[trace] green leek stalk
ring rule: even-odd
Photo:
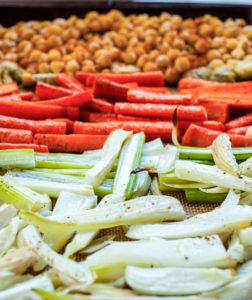
[[[197,202],[200,203],[220,203],[224,201],[227,195],[227,193],[208,193],[201,191],[198,189],[186,189],[185,191],[185,195],[188,202],[193,203]]]
[[[22,149],[14,150],[16,149],[13,149],[9,150],[1,150],[0,153],[0,168],[4,169],[17,168],[30,169],[35,167],[35,159],[34,150],[32,149]]]

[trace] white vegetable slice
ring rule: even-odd
[[[157,224],[137,225],[131,226],[127,234],[128,238],[141,239],[147,239],[151,237],[157,237],[169,239],[174,239],[190,237],[202,236],[221,233],[230,231],[237,229],[248,227],[252,221],[252,207],[248,206],[229,206],[228,209],[225,207],[219,207],[209,212],[196,215],[190,218],[180,222]]]
[[[240,200],[240,192],[241,191],[237,190],[230,189],[227,196],[223,202],[222,201],[221,207],[225,207],[228,208],[231,204],[231,206],[234,205],[238,205]]]
[[[90,232],[81,233],[77,233],[72,240],[66,247],[64,254],[64,256],[68,257],[82,249],[86,247],[93,239],[98,233],[99,232],[97,229],[96,231]],[[106,196],[99,202],[98,207],[106,206],[106,205],[118,203],[122,202],[126,199],[123,195],[119,195],[111,194]]]
[[[239,176],[239,168],[237,163],[235,157],[232,152],[231,144],[229,136],[227,134],[223,133],[218,136],[214,141],[212,145],[212,152],[215,163],[217,167],[223,171],[235,176]]]
[[[229,189],[217,187],[212,187],[214,188],[200,188],[200,189],[202,192],[215,194],[216,193],[225,193],[229,191]]]
[[[167,196],[144,196],[146,197],[141,197],[121,203],[114,204],[83,211],[81,214],[68,216],[54,216],[44,217],[29,211],[21,211],[20,214],[21,218],[27,222],[36,226],[40,232],[47,232],[49,227],[51,231],[57,232],[64,231],[62,232],[69,231],[86,232],[103,228],[108,228],[121,225],[130,225],[140,223],[151,223],[160,221],[175,220],[184,220],[184,212],[183,207],[179,201],[175,198]]]
[[[164,149],[163,153],[160,156],[156,172],[159,173],[166,173],[172,171],[175,167],[175,162],[179,157],[179,152],[178,148],[171,145],[167,145]]]
[[[250,158],[245,161],[239,164],[239,168],[241,173],[242,174],[246,176],[251,177],[252,175],[252,158]]]
[[[252,275],[252,260],[249,261],[241,265],[237,270],[237,275],[248,275],[248,274]]]
[[[28,297],[27,293],[31,292],[34,289],[38,288],[42,289],[46,291],[51,291],[53,290],[53,286],[50,280],[47,276],[43,275],[39,275],[35,277],[22,283],[17,284],[12,287],[0,292],[0,299],[2,300],[6,300],[11,299],[9,300],[18,299],[34,299]]]
[[[242,229],[237,231],[237,233],[241,242],[244,246],[252,246],[252,226],[250,226],[250,227]]]
[[[245,192],[241,194],[241,199],[239,203],[239,204],[244,205],[252,205],[252,193],[250,192]]]
[[[144,267],[225,267],[233,267],[237,262],[228,256],[222,243],[218,236],[210,236],[202,238],[194,238],[175,240],[169,240],[157,239],[123,242],[113,242],[108,246],[97,252],[87,257],[86,261],[82,262],[81,264],[86,264],[93,270],[98,270],[116,267],[124,267],[128,265],[132,265]]]
[[[32,277],[31,275],[16,275],[15,273],[6,271],[1,271],[0,274],[0,290],[3,290],[16,284],[19,283],[26,281]]]
[[[238,299],[247,298],[251,297],[252,293],[252,275],[248,275],[244,276],[236,276],[234,280],[224,286],[217,289],[213,291],[204,293],[200,296],[207,298],[212,298],[233,299]]]
[[[238,235],[236,231],[233,232],[235,233],[233,233],[230,241],[229,242],[227,253],[233,258],[240,262],[240,263],[244,261],[245,254],[245,250],[243,245],[241,243]]]
[[[95,187],[99,186],[105,179],[111,170],[120,152],[122,146],[125,140],[130,136],[132,132],[126,131],[119,129],[117,129],[110,134],[105,143],[102,150],[101,157],[100,161],[91,169],[86,172],[86,175],[85,180],[87,184],[90,184]]]
[[[5,204],[5,203],[0,206],[0,229],[6,226],[15,215],[16,217],[17,211],[17,210],[14,206],[10,204]]]
[[[150,191],[152,195],[162,195],[162,193],[159,188],[159,185],[158,178],[159,177],[155,176],[154,177],[152,180],[150,188]]]
[[[232,189],[236,189],[244,191],[252,192],[252,178],[244,176],[237,177],[226,173],[222,171],[215,166],[205,165],[183,160],[177,160],[175,166],[175,172],[176,176],[182,179],[205,183],[208,184],[213,184],[211,185]]]
[[[230,281],[234,275],[234,271],[230,270],[223,270],[216,268],[141,268],[133,266],[129,266],[126,268],[125,275],[126,281],[132,289],[142,294],[153,295],[166,295],[177,296],[197,294],[215,289]]]
[[[157,154],[157,155],[161,154],[164,148],[163,144],[160,138],[158,138],[144,144],[143,149],[143,155],[153,155]]]
[[[15,216],[11,221],[6,227],[1,229],[0,232],[0,256],[4,254],[7,250],[11,248],[14,243],[19,229],[22,222],[19,218],[19,217]]]
[[[38,260],[38,258],[35,252],[29,247],[22,247],[9,252],[0,258],[0,271],[6,271],[13,272],[17,274],[21,274],[23,273]]]
[[[34,249],[34,250],[47,264],[51,266],[70,277],[71,277],[78,281],[88,285],[93,282],[95,278],[95,274],[89,271],[89,269],[79,263],[73,261],[66,258],[52,250],[47,244],[43,242],[40,236],[36,230],[33,226],[28,226],[23,230],[23,234],[27,244]]]

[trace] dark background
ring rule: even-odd
[[[148,13],[152,15],[158,14],[163,11],[167,11],[170,13],[180,14],[184,17],[194,17],[201,16],[206,13],[218,16],[222,19],[231,18],[244,18],[248,23],[252,23],[252,0],[187,0],[148,1],[134,0],[133,1],[105,0],[94,1],[92,0],[70,0],[66,1],[54,0],[0,0],[0,23],[4,26],[10,26],[21,20],[25,21],[32,20],[51,20],[58,17],[66,18],[72,15],[76,15],[80,17],[84,17],[85,13],[91,10],[96,10],[100,12],[106,12],[114,8],[121,9],[125,14],[136,13]]]

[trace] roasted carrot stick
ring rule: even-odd
[[[90,73],[84,72],[76,72],[75,77],[76,81],[77,80],[85,86],[87,85],[87,78],[89,77]]]
[[[129,83],[124,83],[124,85],[130,88],[138,88],[139,86],[137,82],[127,82]]]
[[[182,120],[177,122],[177,127],[181,132],[185,132],[189,127],[191,124],[195,124],[195,125],[207,128],[218,131],[220,131],[224,132],[226,128],[224,124],[220,122],[214,121],[201,121],[203,122],[188,121]]]
[[[55,118],[57,119],[52,119],[54,121],[65,122],[66,126],[67,133],[73,133],[73,130],[74,122],[69,119],[65,118]],[[51,120],[51,119],[47,119],[50,120]]]
[[[44,105],[50,105],[69,106],[83,106],[87,104],[87,103],[91,101],[92,97],[88,92],[84,91],[84,92],[72,94],[64,97],[51,100],[47,100],[39,101],[39,104]]]
[[[0,100],[11,101],[9,100],[14,101],[21,101],[23,100],[20,96],[19,94],[14,94],[12,95],[1,96],[0,99]]]
[[[64,118],[77,119],[78,117],[79,111],[77,107],[66,107],[51,105],[44,105],[37,102],[19,101],[5,101],[0,98],[0,105],[1,109],[0,112],[2,115],[15,117],[27,119],[38,120],[50,118]]]
[[[32,132],[28,130],[10,129],[4,128],[0,128],[0,142],[7,143],[32,143]]]
[[[252,82],[250,81],[231,83],[227,83],[211,81],[193,78],[185,78],[181,79],[178,86],[178,90],[180,91],[189,89],[192,91],[188,91],[186,92],[190,93],[197,90],[203,92],[209,91],[210,92],[226,92],[228,93],[229,91],[236,92],[234,91],[239,92],[238,91],[242,93],[247,92],[251,92],[252,90]]]
[[[250,126],[243,126],[245,127],[240,127],[231,129],[226,132],[228,134],[232,134],[245,135],[247,131]]]
[[[124,74],[102,73],[98,73],[88,74],[88,76],[84,75],[85,78],[86,76],[85,83],[88,86],[93,86],[96,77],[100,77],[119,83],[137,82],[140,86],[164,86],[164,76],[162,72],[160,71],[156,71],[154,72],[148,72],[132,73]],[[76,76],[80,81],[80,72],[77,72]]]
[[[84,110],[80,110],[80,120],[84,121],[95,122],[102,122],[111,121],[115,121],[117,120],[117,116],[113,113],[107,113],[93,112]]]
[[[0,87],[0,96],[11,95],[9,94],[15,93],[19,93],[19,90],[17,85],[16,82],[8,82],[10,83],[1,84]]]
[[[251,125],[252,123],[252,112],[250,112],[250,113],[235,119],[230,121],[231,122],[226,123],[226,127],[228,130],[231,129],[241,127],[248,125]]]
[[[103,78],[97,77],[95,81],[94,86],[93,92],[95,98],[101,98],[112,101],[112,102],[119,101],[126,101],[127,99],[127,93],[130,89],[128,87],[122,84],[117,83]]]
[[[192,98],[191,94],[187,95],[179,95],[161,94],[146,92],[139,90],[131,89],[133,90],[129,90],[127,95],[127,99],[129,102],[140,103],[145,103],[162,104],[166,104],[173,105],[177,104],[184,105],[190,105]]]
[[[39,144],[48,145],[49,151],[56,152],[80,153],[86,150],[92,150],[101,148],[107,139],[107,135],[91,135],[79,134],[61,135],[45,134],[47,135],[36,134],[34,140],[35,143]]]
[[[85,91],[85,89],[83,85],[77,80],[73,77],[67,73],[61,73],[57,75],[55,79],[58,84],[69,89],[73,91],[81,92]]]
[[[137,116],[150,117],[155,117],[168,119],[172,119],[174,112],[177,106],[177,119],[189,120],[202,121],[207,120],[207,114],[205,108],[201,106],[178,106],[174,105],[152,104],[146,104],[124,103],[116,103],[114,109],[116,114],[121,114]]]
[[[30,130],[34,133],[47,133],[64,134],[66,131],[66,124],[64,121],[44,120],[36,121],[23,119],[12,117],[0,115],[0,127],[5,128],[19,129]]]
[[[118,121],[137,121],[152,122],[159,121],[163,121],[165,120],[161,120],[158,118],[148,118],[133,116],[119,114],[115,115],[117,116]]]
[[[229,120],[230,114],[229,105],[225,103],[211,102],[201,102],[200,105],[201,105],[205,108],[207,112],[208,120],[213,120],[218,122],[225,123]]]
[[[110,103],[110,102],[103,99],[94,98],[87,104],[87,108],[89,109],[98,111],[103,112],[107,112],[107,113],[115,111],[114,110],[114,104]]]
[[[0,150],[17,149],[32,149],[37,152],[49,152],[48,147],[46,145],[28,144],[23,144],[5,143],[0,143]]]
[[[74,125],[74,133],[79,134],[109,134],[114,130],[119,128],[135,132],[135,133],[143,131],[147,136],[156,137],[160,137],[168,141],[172,140],[171,139],[172,127],[172,122],[145,122],[127,121],[123,122],[119,121],[106,122],[94,123],[88,123],[80,122],[76,121]]]
[[[65,87],[56,86],[40,81],[39,81],[36,86],[36,94],[38,99],[41,100],[49,100],[63,97],[68,96],[73,94],[73,91],[69,89],[63,88]]]
[[[139,86],[135,88],[133,88],[133,89],[145,92],[160,94],[170,94],[170,92],[168,88],[166,87],[151,87]]]
[[[22,99],[20,100],[24,100],[29,101],[34,99],[34,94],[31,92],[27,92],[25,93],[21,93],[17,95]]]
[[[221,134],[221,132],[206,128],[202,127],[192,124],[187,130],[182,140],[182,145],[189,146],[203,147],[207,147],[210,146],[217,136]],[[248,147],[252,146],[252,137],[244,136],[242,135],[228,134],[230,138],[233,147]]]

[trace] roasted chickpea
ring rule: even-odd
[[[91,44],[90,42],[88,48],[91,53],[93,53],[100,49],[100,47],[99,43],[95,42],[91,42]]]
[[[17,61],[17,57],[18,59],[17,54],[13,53],[7,53],[5,56],[5,60],[13,61]]]
[[[48,63],[44,62],[43,62],[38,65],[38,69],[39,73],[49,73],[50,69]]]
[[[233,50],[237,48],[238,47],[238,43],[237,39],[233,38],[229,38],[227,41],[226,45],[229,50]]]
[[[78,63],[75,59],[70,59],[72,60],[69,60],[66,64],[65,68],[67,72],[74,73],[80,69],[80,65]]]
[[[169,67],[168,67],[165,73],[165,78],[168,83],[169,84],[173,84],[177,82],[179,78],[179,74],[176,70],[175,68]]]
[[[97,71],[96,70],[94,65],[84,64],[81,69],[82,72],[89,72],[87,73],[91,72],[90,73]]]
[[[231,54],[232,58],[236,59],[240,59],[239,60],[243,58],[245,55],[245,54],[244,50],[240,48],[237,48],[231,52]]]
[[[51,61],[56,60],[60,60],[61,58],[61,54],[58,50],[54,49],[51,49],[48,53],[48,60]]]
[[[143,67],[143,71],[146,72],[150,72],[158,70],[157,65],[153,62],[147,62]]]
[[[117,34],[115,37],[114,41],[117,47],[121,49],[124,49],[127,45],[127,38],[125,36]]]
[[[109,50],[109,54],[111,58],[111,60],[115,61],[113,60],[120,60],[121,58],[121,51],[117,48],[113,47]]]
[[[122,57],[123,61],[127,64],[133,64],[135,63],[137,58],[135,53],[133,52],[124,52],[123,54],[122,52]]]
[[[34,80],[33,79],[32,74],[28,73],[24,73],[22,76],[22,85],[26,87],[29,87],[33,85],[34,84]]]
[[[201,38],[196,42],[195,46],[195,50],[200,53],[204,53],[209,49],[211,45],[210,46],[209,40]]]
[[[162,54],[164,55],[159,55],[156,60],[156,64],[158,68],[168,67],[166,66],[168,66],[170,61],[168,55],[166,55]]]
[[[213,50],[209,50],[206,55],[206,56],[208,60],[208,61],[212,61],[213,59],[217,59],[221,57],[221,55],[219,51],[214,49],[211,49]]]
[[[61,73],[59,72],[63,71],[64,67],[64,62],[55,60],[50,63],[50,68],[51,72],[56,73]],[[73,68],[72,64],[71,66],[68,66],[68,70],[66,71],[71,72],[73,72],[69,69]],[[68,63],[72,61],[70,61],[66,64],[70,64]]]
[[[33,50],[30,55],[29,60],[32,62],[38,62],[42,61],[42,52],[38,50]]]
[[[208,66],[212,69],[214,70],[215,69],[218,67],[223,66],[224,62],[220,59],[215,59],[211,61]]]
[[[167,54],[167,55],[169,59],[170,63],[174,61],[180,54],[180,50],[175,48],[174,49],[170,49]]]
[[[98,57],[96,59],[96,64],[97,64],[99,68],[105,68],[110,66],[111,64],[111,58],[109,54],[110,53],[106,53],[98,55]]]
[[[58,47],[62,45],[62,40],[60,36],[55,35],[51,35],[48,39],[47,41],[49,46],[52,48]]]
[[[33,30],[29,28],[21,30],[20,34],[20,38],[23,40],[30,40],[35,34],[34,30]]]
[[[148,55],[147,54],[143,54],[138,58],[137,63],[137,67],[142,68],[143,68],[143,67],[146,63],[150,61],[150,59]]]
[[[28,64],[26,68],[26,70],[27,72],[32,74],[36,74],[38,70],[38,65],[35,63],[30,63],[32,64]]]
[[[184,56],[180,56],[182,57],[177,57],[175,61],[174,66],[177,72],[182,73],[183,73],[189,70],[190,68],[190,62],[188,58]]]

